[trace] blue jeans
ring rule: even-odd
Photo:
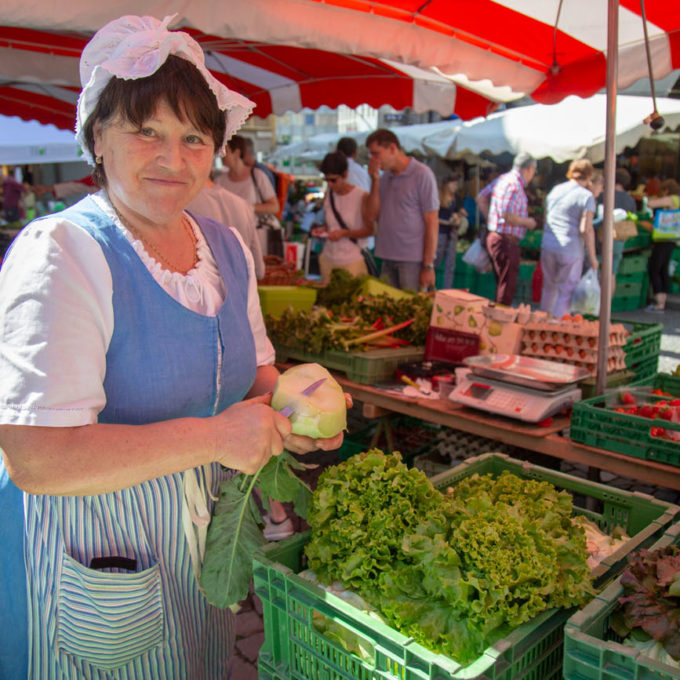
[[[402,289],[408,289],[419,292],[420,286],[421,261],[413,262],[387,260],[383,260],[381,267],[381,278],[395,287]]]
[[[434,263],[435,269],[438,270],[443,259],[444,263],[444,273],[441,288],[446,289],[453,288],[453,282],[455,266],[457,245],[457,234],[452,232],[447,233],[439,232],[437,247]]]

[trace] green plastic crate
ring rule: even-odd
[[[611,308],[612,312],[628,311],[632,311],[640,308],[640,290],[638,290],[637,294],[628,296],[620,296],[618,295],[612,299]]]
[[[540,250],[542,242],[543,230],[528,230],[525,235],[520,241],[519,244],[520,248],[524,248],[532,250]]]
[[[627,240],[624,243],[624,250],[628,250],[644,248],[648,248],[651,244],[651,233],[643,227],[638,227],[638,232],[637,236]]]
[[[618,292],[621,284],[637,284],[636,291],[638,286],[641,288],[644,280],[649,277],[647,271],[643,271],[631,273],[626,273],[622,274],[620,270],[616,275],[616,289],[615,294]]]
[[[262,285],[258,287],[261,308],[264,315],[268,314],[277,317],[281,315],[286,309],[291,308],[298,311],[310,311],[315,302],[317,297],[317,290],[313,288],[304,286],[286,286]]]
[[[646,274],[648,266],[649,252],[638,254],[630,254],[622,258],[617,275],[617,282],[620,275],[624,276],[642,273]]]
[[[266,661],[266,655],[260,655],[258,658],[257,668],[258,672],[258,680],[288,680],[289,676],[282,670],[276,668]],[[239,680],[236,677],[235,680]]]
[[[631,366],[630,370],[635,373],[635,381],[637,381],[652,377],[658,372],[659,356],[657,355]]]
[[[262,547],[254,556],[254,591],[262,600],[266,639],[259,655],[269,666],[285,670],[289,678],[296,680],[502,680],[559,680],[561,676],[563,648],[563,627],[572,612],[568,610],[550,610],[542,613],[488,649],[473,663],[464,667],[447,657],[432,652],[296,574],[304,568],[303,551],[310,534],[305,533]],[[626,555],[633,550],[650,545],[660,537],[679,512],[680,508],[642,494],[626,492],[520,461],[501,454],[483,454],[433,478],[432,482],[440,491],[475,473],[499,475],[506,469],[521,477],[551,482],[556,486],[573,492],[584,501],[584,507],[575,507],[575,511],[587,516],[608,532],[621,526],[632,538],[592,572],[595,581],[600,584],[614,577],[624,565]],[[373,659],[363,660],[328,639],[314,628],[313,618],[315,611],[330,618],[364,639],[373,650]],[[585,509],[588,504],[599,504],[599,509]]]
[[[521,262],[519,268],[518,276],[518,280],[531,280],[537,265],[537,263],[532,261],[533,262]]]
[[[612,319],[612,324],[617,323],[623,324],[631,332],[624,346],[626,367],[630,367],[655,356],[658,358],[660,352],[663,328],[662,323],[648,323],[632,322],[625,320],[618,320]]]
[[[495,298],[496,290],[496,281],[493,272],[489,272],[482,274],[475,272],[475,276],[473,284],[470,289],[471,293],[493,300]]]
[[[680,431],[680,424],[658,419],[651,419],[625,413],[621,413],[605,408],[606,396],[602,395],[575,402],[572,408],[570,434],[571,440],[591,446],[646,460],[654,460],[676,466],[680,465],[680,441],[674,441],[651,436],[651,427],[662,427],[667,430]],[[630,385],[648,385],[668,393],[675,397],[680,397],[680,379],[666,374],[656,374],[643,380],[638,380]]]
[[[345,373],[348,379],[361,384],[371,384],[388,380],[393,377],[399,364],[404,363],[421,361],[424,356],[424,348],[411,347],[407,348],[379,349],[362,352],[346,352],[339,350],[328,350],[317,354],[279,345],[275,345],[276,359],[280,362],[286,362],[292,359],[303,362],[316,362],[329,369],[337,370]]]
[[[564,651],[563,672],[564,680],[677,680],[680,675],[680,670],[647,657],[636,650],[621,644],[621,639],[609,628],[610,617],[618,606],[618,599],[625,593],[618,578],[585,607],[572,616],[566,623],[564,631],[565,642]],[[659,549],[670,545],[680,545],[680,523],[675,523],[658,542],[651,546],[651,550]]]

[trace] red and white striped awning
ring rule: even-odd
[[[485,97],[459,86],[435,72],[372,57],[338,54],[322,50],[212,36],[186,28],[202,44],[206,55],[206,64],[219,80],[256,102],[255,114],[261,117],[325,105],[334,108],[342,104],[354,107],[365,103],[377,107],[388,104],[398,109],[409,107],[417,112],[436,111],[445,116],[455,114],[465,119],[487,114],[496,108],[496,104]],[[18,27],[0,26],[0,113],[52,124],[62,128],[74,128],[75,106],[80,87],[78,66],[79,54],[91,35],[84,33],[42,31]]]
[[[0,10],[0,79],[1,113],[27,106],[30,112],[52,115],[51,123],[68,116],[78,87],[76,58],[91,33],[119,15],[142,13],[160,17],[177,11],[173,26],[193,32],[205,47],[211,68],[258,104],[257,115],[305,107],[390,103],[397,108],[431,109],[467,118],[488,112],[490,101],[506,101],[530,94],[539,103],[555,103],[570,94],[588,97],[605,87],[607,2],[603,0],[235,0],[219,3],[212,0],[145,0],[117,0],[114,4],[77,0],[58,4],[43,1],[3,0]],[[655,80],[680,67],[680,3],[676,0],[645,0]],[[619,85],[620,90],[647,76],[640,0],[619,0]],[[51,114],[43,107],[56,97],[57,103]]]

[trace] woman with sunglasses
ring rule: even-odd
[[[373,234],[373,221],[370,217],[367,203],[368,193],[347,181],[348,165],[346,156],[340,150],[326,154],[320,167],[329,188],[324,201],[325,224],[312,229],[312,236],[327,239],[319,260],[322,283],[327,286],[333,269],[344,269],[355,277],[369,273],[361,250],[366,246],[366,239]]]

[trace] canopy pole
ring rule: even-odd
[[[599,329],[596,388],[596,395],[603,394],[606,388],[611,310],[613,242],[613,216],[615,192],[616,154],[615,148],[616,136],[616,112],[618,61],[618,0],[608,0],[607,42],[606,91],[606,127],[604,181],[604,202],[602,234],[600,322]]]

